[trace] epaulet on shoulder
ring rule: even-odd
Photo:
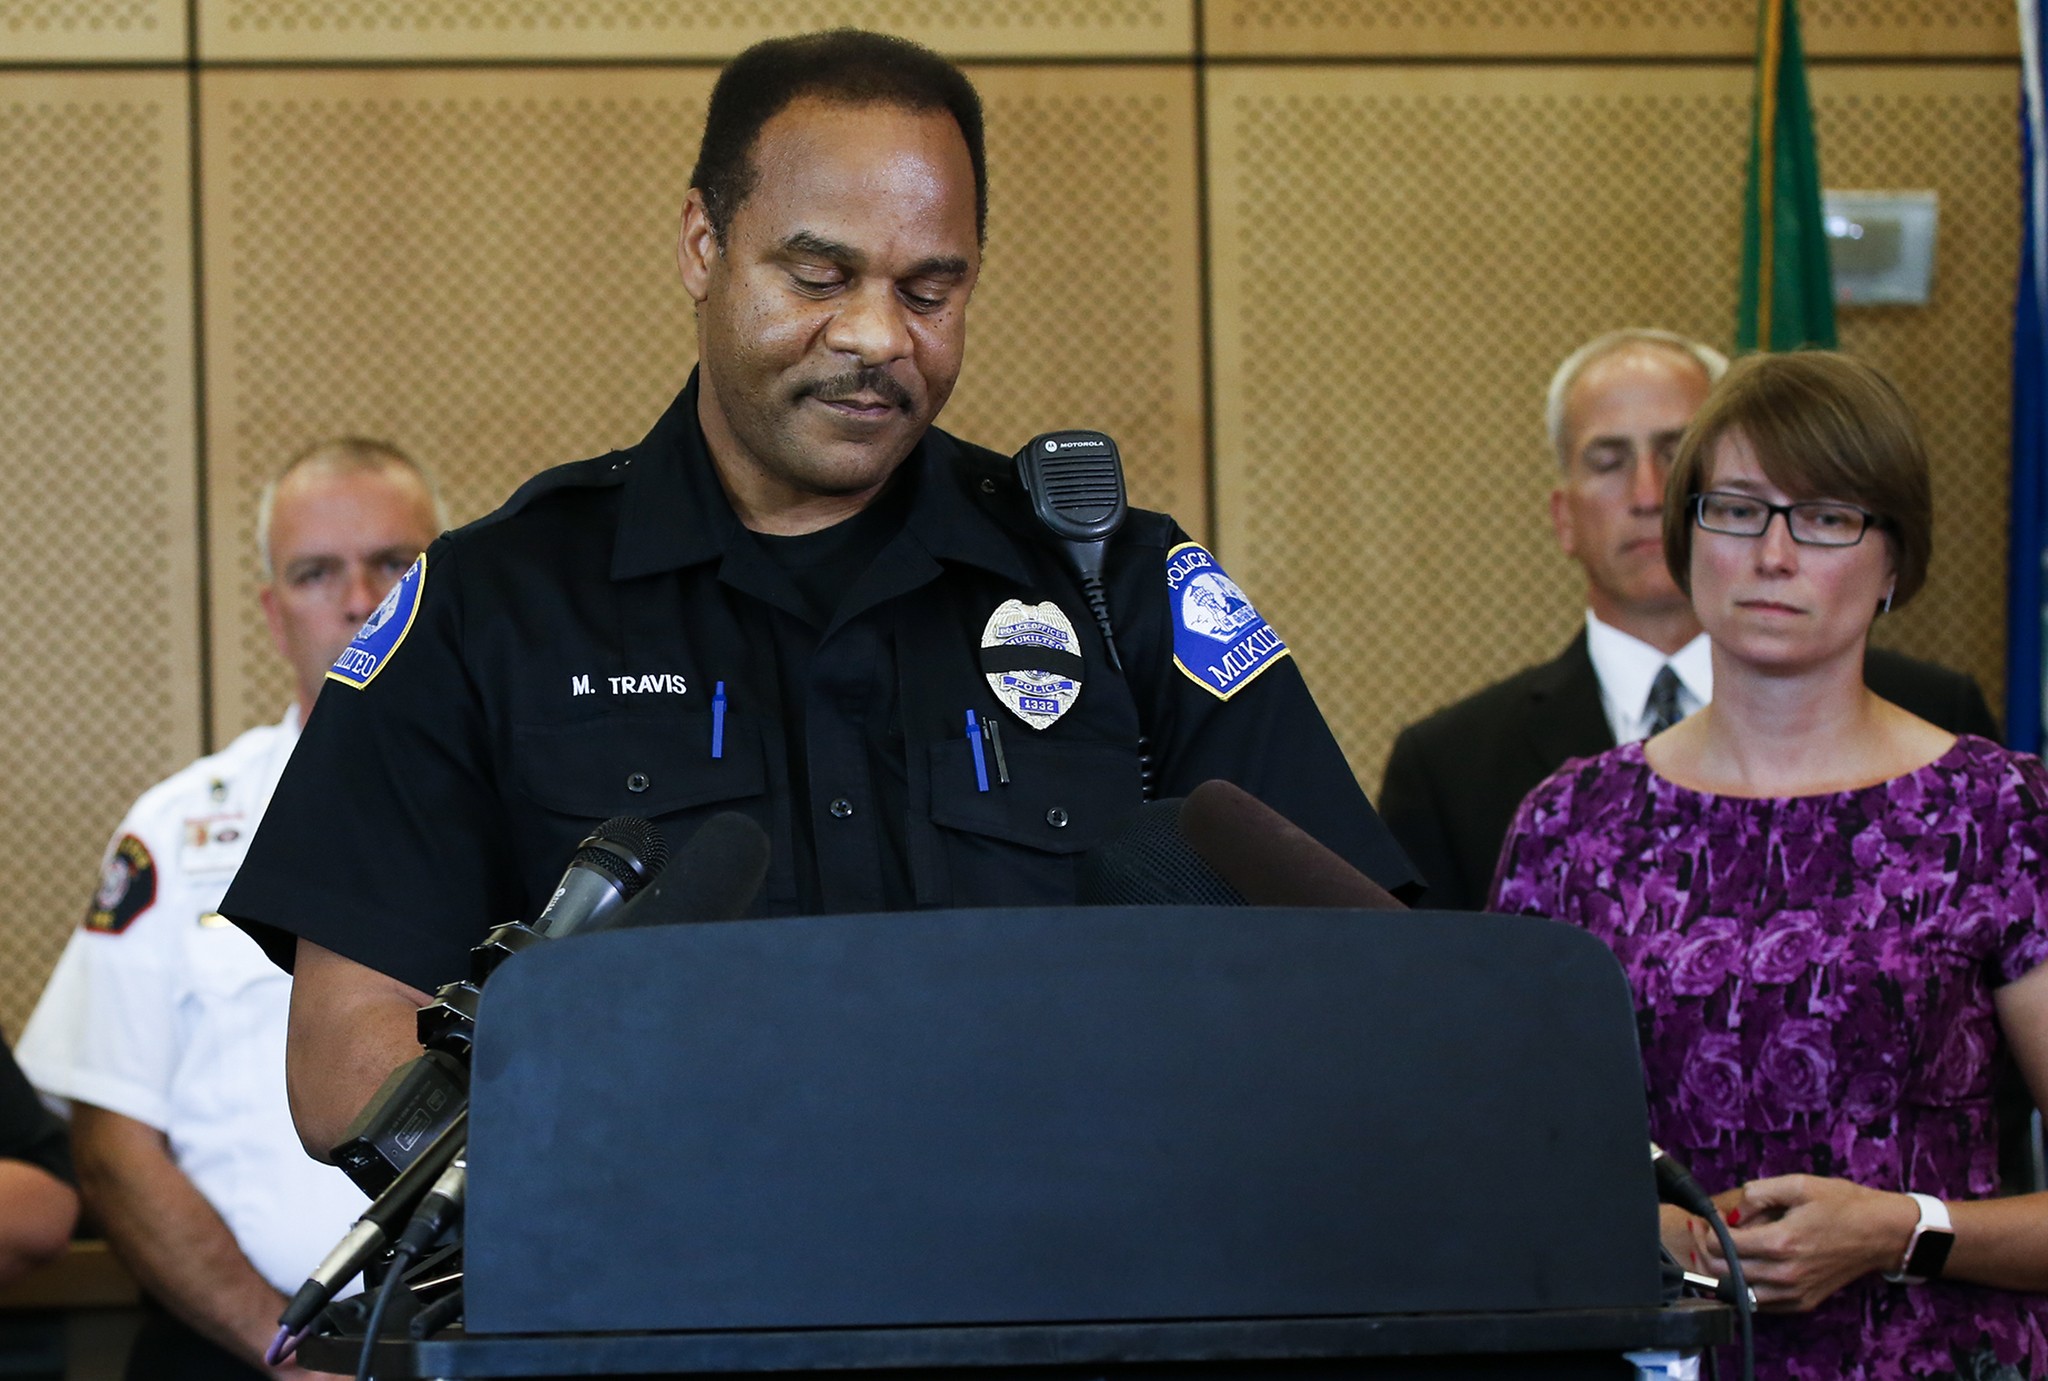
[[[615,487],[625,482],[634,458],[632,449],[551,467],[529,478],[500,507],[476,521],[471,527],[487,526],[522,512],[549,494],[572,489],[593,489]]]

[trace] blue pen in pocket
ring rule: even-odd
[[[980,728],[975,712],[971,708],[966,711],[965,720],[966,735],[971,751],[978,793],[985,793],[990,790]]]
[[[722,755],[727,701],[724,681],[716,681],[712,701],[712,724],[710,756],[714,759],[722,759]]]

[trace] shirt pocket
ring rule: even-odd
[[[517,727],[513,732],[516,776],[524,793],[548,811],[598,822],[619,815],[641,816],[652,820],[704,812],[710,806],[764,795],[765,776],[758,732],[743,716],[727,716],[718,757],[712,756],[712,716],[706,712],[684,712],[652,717],[612,717],[578,724]],[[666,836],[672,850],[686,839]]]
[[[1074,902],[1080,855],[1102,843],[1141,804],[1139,762],[1131,748],[1107,744],[1035,742],[1017,735],[1006,744],[1007,785],[990,744],[981,745],[987,791],[980,790],[972,747],[964,737],[930,745],[931,816],[950,883],[918,878],[918,901],[930,905],[1062,905]]]
[[[729,809],[748,816],[775,840],[759,728],[744,715],[727,714],[717,756],[712,757],[712,715],[706,711],[608,718],[583,723],[515,727],[513,777],[522,792],[544,809],[544,815],[519,831],[533,856],[548,858],[557,876],[574,840],[604,820],[619,816],[641,816],[655,824],[673,859],[709,818]],[[788,848],[778,840],[772,849],[765,895],[788,880]]]

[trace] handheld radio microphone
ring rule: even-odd
[[[1088,430],[1063,430],[1036,435],[1015,457],[1017,476],[1041,525],[1060,542],[1079,575],[1086,599],[1103,636],[1112,668],[1122,671],[1110,618],[1103,578],[1104,555],[1109,538],[1120,528],[1127,511],[1122,465],[1116,443],[1103,432]]]

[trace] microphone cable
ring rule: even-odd
[[[387,1310],[405,1274],[418,1254],[418,1248],[409,1241],[402,1240],[396,1245],[388,1273],[379,1286],[366,1320],[362,1348],[354,1381],[372,1381],[372,1367],[376,1342]]]
[[[1754,1297],[1749,1287],[1729,1230],[1715,1205],[1686,1167],[1653,1142],[1650,1147],[1660,1200],[1671,1203],[1705,1220],[1714,1232],[1729,1270],[1728,1284],[1731,1288],[1739,1326],[1743,1381],[1754,1381]]]

